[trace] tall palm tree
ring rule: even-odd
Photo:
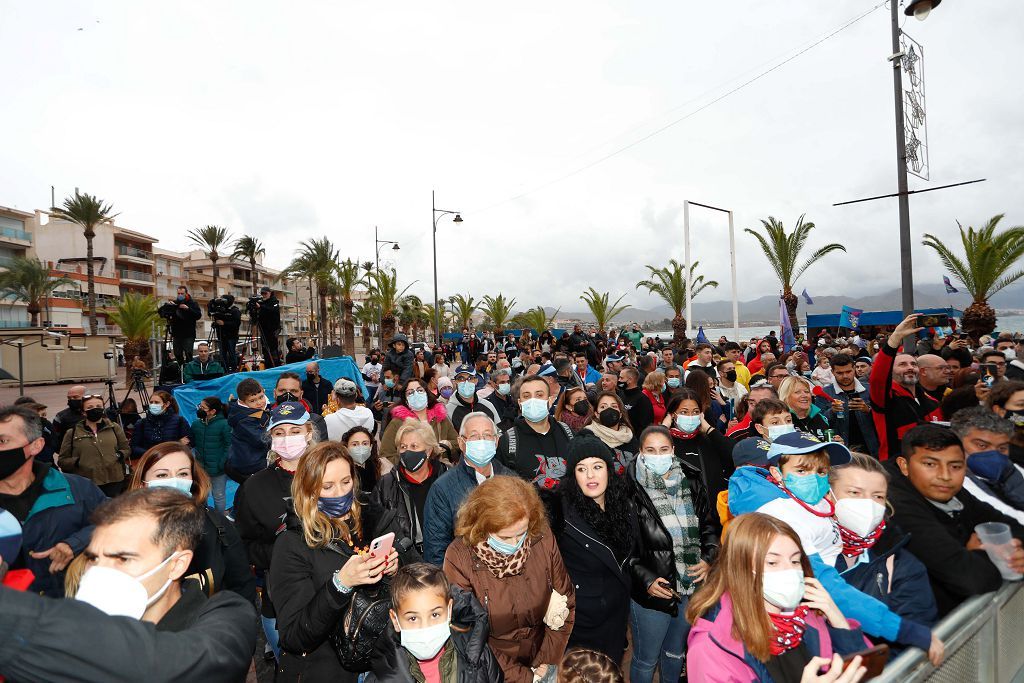
[[[556,309],[554,313],[549,316],[543,307],[538,306],[519,313],[513,317],[511,322],[520,326],[521,329],[530,329],[538,336],[546,330],[551,329],[554,325],[554,321],[561,309]]]
[[[409,335],[412,341],[418,341],[417,330],[422,317],[421,315],[423,304],[422,300],[416,295],[410,294],[401,297],[398,303],[398,317],[403,330]]]
[[[371,349],[372,335],[371,325],[377,322],[377,314],[372,302],[368,301],[363,304],[355,307],[353,313],[355,321],[361,324],[361,333],[363,344],[363,349],[364,355],[368,355]]]
[[[797,264],[810,232],[815,228],[814,222],[804,222],[804,215],[801,215],[791,233],[786,233],[784,225],[778,220],[771,216],[761,221],[765,234],[750,228],[744,230],[757,239],[770,265],[780,280],[783,301],[784,300],[794,334],[799,333],[799,325],[797,316],[798,298],[792,291],[796,282],[805,271],[824,256],[834,251],[847,251],[842,244],[830,243],[816,250],[799,267]]]
[[[394,337],[396,320],[400,301],[407,291],[415,282],[409,284],[403,289],[399,290],[396,270],[392,268],[387,270],[375,270],[369,274],[371,286],[371,299],[374,305],[380,312],[382,338],[386,344]]]
[[[125,339],[124,351],[126,363],[126,386],[130,379],[131,360],[137,357],[143,360],[147,368],[152,368],[152,359],[149,342],[150,335],[153,330],[153,323],[157,324],[157,337],[161,335],[164,321],[157,312],[159,302],[151,296],[130,292],[118,301],[117,309],[109,315],[111,321],[118,325]]]
[[[609,304],[610,296],[608,292],[600,293],[590,286],[587,291],[580,298],[587,306],[594,317],[599,331],[603,336],[606,332],[607,324],[623,312],[628,309],[628,305],[618,306],[625,295],[620,296],[614,303]]]
[[[43,304],[57,288],[75,284],[69,277],[51,277],[48,267],[36,258],[15,257],[5,272],[0,273],[0,301],[12,298],[11,307],[17,300],[28,302],[27,311],[30,316],[30,326],[37,327],[39,315],[43,309]]]
[[[507,300],[503,294],[499,294],[495,297],[488,295],[483,297],[479,310],[484,313],[487,319],[493,326],[498,336],[504,336],[504,332],[505,328],[512,317],[512,310],[516,303],[515,299]]]
[[[479,304],[475,302],[474,297],[470,295],[455,294],[450,298],[455,308],[456,315],[462,327],[469,327],[470,325],[473,313],[479,308]]]
[[[935,250],[947,271],[962,283],[972,297],[972,304],[965,310],[962,322],[965,330],[974,340],[993,331],[996,326],[996,312],[987,301],[996,293],[1024,276],[1024,269],[1009,272],[1024,255],[1024,226],[1010,227],[997,234],[996,229],[1005,214],[994,215],[983,227],[976,229],[969,226],[966,230],[958,223],[963,251],[963,259],[933,234],[925,234],[923,244]]]
[[[254,296],[258,293],[258,281],[257,262],[259,258],[265,256],[266,252],[264,247],[258,238],[248,235],[243,235],[236,240],[233,246],[232,258],[248,261],[250,267],[250,271]]]
[[[214,225],[208,225],[188,231],[188,235],[190,242],[204,250],[212,263],[213,277],[213,291],[211,299],[219,296],[218,283],[218,268],[217,263],[221,256],[221,252],[226,248],[231,240],[231,236],[227,228]]]
[[[328,291],[332,282],[335,269],[340,258],[340,254],[327,237],[313,239],[300,243],[301,251],[293,262],[293,266],[298,260],[301,266],[300,271],[291,272],[291,266],[285,270],[292,276],[299,274],[316,283],[319,306],[320,332],[320,348],[323,348],[327,341],[326,334],[327,306]]]
[[[354,301],[353,297],[357,288],[365,285],[364,275],[360,271],[360,264],[347,258],[344,262],[336,265],[336,277],[344,310],[343,311],[343,325],[344,351],[355,357],[354,316],[353,318]]]
[[[62,207],[52,212],[55,217],[81,226],[87,243],[86,261],[87,277],[87,294],[90,335],[98,335],[98,325],[96,313],[95,275],[93,263],[95,229],[100,223],[111,222],[120,214],[114,214],[112,205],[105,203],[94,195],[82,194],[76,190],[75,195],[64,200]]]
[[[649,271],[648,278],[637,283],[637,288],[646,288],[649,292],[658,296],[672,309],[674,315],[672,319],[673,341],[677,343],[686,339],[686,320],[683,314],[686,304],[687,279],[685,273],[685,267],[674,259],[670,259],[668,266],[657,268],[646,264]],[[699,260],[691,263],[690,274],[692,289],[691,302],[706,288],[717,288],[719,283],[697,274]]]

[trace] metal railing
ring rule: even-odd
[[[117,269],[118,276],[122,279],[129,279],[139,281],[150,282],[154,282],[154,277],[152,274],[140,271],[124,269]]]
[[[126,245],[118,245],[118,255],[151,260],[153,259],[153,254],[142,249]]]
[[[0,236],[6,237],[19,240],[31,242],[33,239],[33,234],[26,231],[8,227],[0,227]]]
[[[1024,627],[1024,583],[1007,583],[998,591],[969,599],[939,623],[934,632],[946,645],[946,659],[938,669],[930,664],[925,652],[912,647],[890,663],[881,676],[873,680],[879,683],[914,683],[925,681],[940,683],[1007,683],[1021,680],[1021,674],[1024,669],[1024,648],[1020,644]]]

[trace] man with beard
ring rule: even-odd
[[[920,423],[942,420],[940,404],[919,386],[920,373],[917,359],[908,353],[898,353],[904,339],[913,335],[922,328],[917,327],[917,314],[912,314],[902,321],[895,329],[875,357],[869,380],[869,391],[874,420],[879,440],[879,459],[885,461],[893,454],[899,454],[901,441],[904,434]]]

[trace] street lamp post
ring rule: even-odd
[[[393,251],[401,250],[397,241],[380,240],[378,236],[378,229],[375,225],[375,247],[376,269],[379,277],[380,267],[380,248],[385,245],[391,244]],[[382,335],[382,307],[378,304],[378,331],[379,345],[382,349],[384,345]]]
[[[453,223],[459,223],[463,222],[459,211],[442,210],[436,209],[435,197],[435,193],[432,189],[432,218],[433,228],[432,232],[433,250],[433,269],[434,291],[434,306],[435,344],[441,345],[440,312],[438,298],[438,280],[437,261],[436,234],[438,221],[444,214],[454,214]]]

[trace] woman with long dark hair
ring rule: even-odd
[[[200,403],[197,409],[197,418],[191,426],[195,439],[195,452],[199,462],[210,478],[216,511],[222,514],[226,511],[226,475],[224,469],[231,440],[231,431],[226,419],[227,408],[217,396],[207,396]]]
[[[178,404],[169,392],[158,390],[151,394],[146,416],[136,424],[131,442],[131,456],[133,461],[139,459],[151,446],[170,441],[178,441],[190,447],[194,440],[190,424],[179,412]]]
[[[458,450],[458,434],[449,417],[444,403],[438,401],[437,396],[429,390],[428,383],[421,379],[411,378],[397,390],[398,402],[391,410],[389,420],[380,439],[380,455],[393,464],[398,464],[398,451],[394,437],[404,422],[408,420],[418,420],[429,425],[434,432],[437,440],[444,452],[444,458],[452,462],[457,462],[461,454]]]
[[[583,431],[592,433],[611,449],[615,457],[614,470],[615,474],[620,475],[624,473],[626,467],[636,455],[638,444],[635,433],[629,420],[628,413],[622,400],[615,391],[600,392],[595,398],[595,409],[590,421],[584,426]]]
[[[355,426],[343,434],[340,442],[347,447],[355,465],[359,478],[361,490],[367,495],[371,493],[379,480],[393,469],[393,464],[379,455],[377,441],[366,427],[360,426]]]
[[[670,398],[663,424],[670,429],[676,456],[699,471],[704,485],[711,500],[715,501],[719,493],[727,488],[727,482],[734,469],[732,458],[733,443],[708,423],[697,394],[689,389],[680,389]]]
[[[594,413],[583,387],[566,387],[558,399],[554,414],[555,420],[565,423],[571,430],[576,435],[589,421]]]

